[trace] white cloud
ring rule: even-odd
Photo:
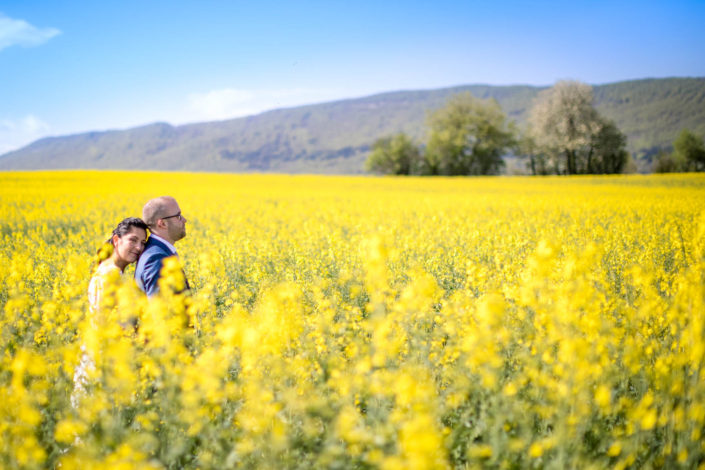
[[[327,100],[336,99],[340,93],[333,90],[291,89],[269,90],[228,89],[213,90],[205,93],[195,93],[188,96],[187,121],[191,122],[228,119],[256,114],[272,109],[310,104]]]
[[[18,45],[26,47],[37,46],[42,44],[62,32],[55,28],[38,28],[22,20],[10,18],[0,13],[0,50],[14,45]]]
[[[15,150],[32,142],[48,134],[50,130],[50,126],[33,115],[27,115],[25,117],[13,120],[10,119],[0,120],[0,155],[10,151]]]
[[[197,119],[216,120],[245,115],[255,113],[257,109],[256,103],[257,97],[254,92],[246,90],[226,89],[216,90],[205,93],[198,93],[189,95],[189,110],[198,115]]]

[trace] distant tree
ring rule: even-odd
[[[366,162],[366,167],[367,171],[384,174],[401,175],[418,174],[422,159],[420,150],[405,133],[400,133],[395,136],[380,138],[373,144],[371,153]]]
[[[629,155],[626,149],[626,136],[621,133],[614,122],[602,118],[602,125],[597,133],[592,137],[588,151],[586,166],[586,173],[591,174],[608,174],[621,173],[629,159]]]
[[[683,167],[681,162],[677,161],[671,153],[661,150],[658,154],[653,164],[652,172],[659,173],[667,173],[683,171]]]
[[[450,98],[444,107],[431,114],[428,119],[430,134],[426,149],[424,172],[428,174],[451,175],[479,175],[496,174],[503,165],[502,155],[515,144],[513,127],[507,123],[506,117],[496,100],[478,100],[469,93],[461,93]]]
[[[553,87],[539,93],[529,113],[528,128],[528,136],[533,144],[531,157],[542,160],[542,169],[558,174],[613,173],[621,172],[628,159],[626,149],[626,138],[613,122],[602,117],[593,106],[592,88],[587,84],[571,81],[560,81]]]
[[[524,133],[518,141],[517,148],[520,154],[529,157],[528,168],[533,175],[547,175],[551,173],[551,169],[549,166],[549,157],[539,149],[534,140],[528,133]]]
[[[701,171],[705,170],[705,145],[702,137],[699,137],[687,129],[683,129],[673,143],[674,152],[673,153],[673,159],[683,163],[684,171]]]

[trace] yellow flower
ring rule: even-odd
[[[595,401],[602,410],[607,410],[610,405],[611,400],[611,396],[610,389],[604,385],[597,386],[597,388],[594,395]]]
[[[473,458],[484,459],[492,457],[492,450],[491,446],[487,445],[478,445],[474,446],[471,446],[467,453]]]
[[[654,409],[648,409],[640,421],[640,425],[643,430],[648,430],[653,429],[657,421],[657,411]]]
[[[530,457],[535,458],[541,457],[543,454],[543,450],[544,452],[543,446],[538,442],[533,442],[529,448],[528,452]]]
[[[614,442],[609,448],[607,452],[607,455],[613,457],[620,455],[622,448],[621,444],[618,442]]]
[[[63,420],[56,424],[55,433],[55,438],[58,442],[67,443],[65,444],[71,443],[87,429],[85,423],[79,421],[69,420]]]

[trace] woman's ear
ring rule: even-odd
[[[112,245],[115,247],[117,244],[120,237],[116,234],[114,234],[111,239]]]

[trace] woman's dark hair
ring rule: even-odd
[[[130,232],[133,227],[139,228],[145,230],[145,233],[148,229],[148,226],[142,219],[134,217],[128,217],[121,221],[113,231],[107,242],[111,241],[113,236],[117,234],[120,239],[125,235]]]
[[[134,217],[128,217],[121,221],[113,231],[111,235],[101,247],[97,251],[98,258],[97,261],[98,264],[109,257],[112,253],[113,249],[112,238],[116,234],[120,238],[130,232],[133,227],[143,229],[146,233],[148,230],[148,226],[142,219]]]

